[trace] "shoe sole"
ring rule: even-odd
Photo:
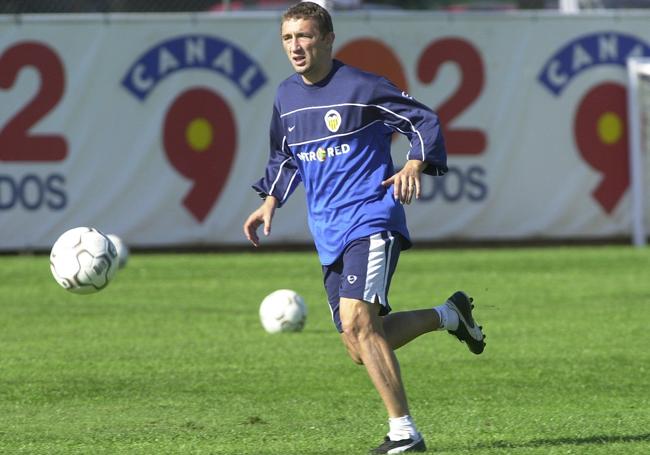
[[[409,452],[426,452],[426,446],[423,438],[421,438],[417,441],[410,445],[389,450],[387,453],[388,455]]]
[[[446,304],[459,315],[459,328],[455,331],[447,331],[451,334],[457,337],[461,342],[465,342],[471,352],[477,355],[483,352],[486,344],[484,340],[485,336],[482,331],[482,327],[477,324],[472,315],[472,311],[473,305],[471,304],[473,300],[461,291],[457,291],[447,300]]]
[[[395,447],[386,451],[383,451],[387,448],[382,447],[387,441],[379,447],[369,452],[370,455],[375,454],[396,454],[408,452],[425,452],[427,449],[423,438],[420,434],[420,438],[416,441],[411,442],[410,444],[399,447]]]

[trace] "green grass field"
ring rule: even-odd
[[[0,264],[0,454],[364,454],[379,443],[387,430],[385,411],[364,370],[350,362],[330,320],[315,253],[271,253],[262,251],[248,254],[132,254],[129,263],[106,289],[96,295],[73,295],[60,288],[50,276],[47,256],[1,256]],[[476,298],[476,316],[488,335],[486,353],[475,357],[448,333],[429,333],[398,351],[412,412],[432,454],[650,454],[650,250],[640,251],[624,246],[503,249],[413,250],[403,254],[391,290],[391,302],[396,311],[441,303],[455,290],[464,289]],[[277,288],[292,288],[304,296],[310,312],[303,333],[268,335],[261,328],[257,313],[260,300]]]

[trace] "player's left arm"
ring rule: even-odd
[[[410,204],[413,198],[419,199],[421,192],[421,175],[427,167],[427,162],[419,160],[408,160],[402,169],[381,183],[385,187],[389,187],[394,184],[393,191],[395,199],[399,200],[402,204]]]
[[[406,204],[410,203],[413,197],[419,198],[421,175],[441,176],[447,172],[447,155],[442,130],[438,116],[429,108],[396,87],[386,79],[382,79],[374,88],[373,103],[378,106],[378,111],[385,125],[391,129],[404,135],[409,139],[410,145],[405,166],[397,173],[381,183],[387,187],[394,185],[393,189],[395,198]]]

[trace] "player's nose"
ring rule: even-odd
[[[294,51],[298,51],[301,49],[300,45],[299,40],[294,38],[295,39],[291,39],[289,44],[289,48],[292,52]]]

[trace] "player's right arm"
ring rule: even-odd
[[[302,180],[295,160],[288,147],[284,129],[277,104],[273,105],[273,113],[270,126],[270,153],[264,176],[254,184],[252,186],[259,196],[264,199],[269,195],[274,196],[277,200],[277,206],[281,207]]]
[[[302,180],[294,158],[287,146],[286,139],[278,107],[274,104],[270,128],[270,153],[264,176],[252,186],[259,196],[264,199],[264,203],[248,217],[243,226],[245,236],[254,246],[259,246],[259,238],[257,234],[257,228],[264,223],[264,233],[267,237],[270,233],[273,215],[276,208],[281,207]]]

